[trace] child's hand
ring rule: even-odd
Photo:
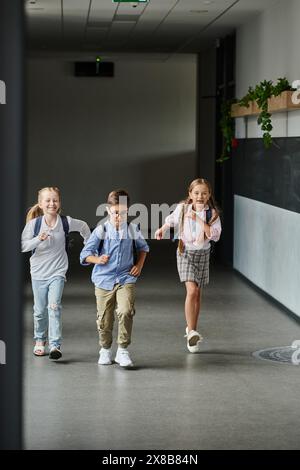
[[[49,234],[45,232],[44,232],[40,234],[38,238],[39,238],[39,240],[43,241],[47,239],[49,236]]]
[[[195,208],[196,206],[196,211],[199,212],[203,210],[205,206],[203,203],[196,203]]]
[[[109,260],[109,255],[100,255],[102,256],[98,257],[98,260],[97,264],[103,264],[101,265],[107,264],[107,263]]]
[[[139,265],[135,265],[131,268],[130,273],[130,275],[137,277],[140,275],[142,269]]]
[[[162,228],[158,228],[160,229],[156,230],[155,235],[155,239],[160,240],[163,238],[163,232]]]

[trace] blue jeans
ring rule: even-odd
[[[34,337],[35,341],[46,341],[47,337],[47,330],[48,328],[49,342],[49,347],[61,347],[62,332],[61,301],[65,280],[61,275],[47,280],[32,280],[32,287],[34,298]]]

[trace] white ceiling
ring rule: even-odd
[[[29,50],[31,54],[38,53],[73,54],[83,56],[119,53],[156,53],[166,54],[170,56],[179,53],[195,53],[200,51],[216,39],[224,36],[262,11],[276,4],[279,0],[151,0],[147,3],[141,3],[134,7],[129,3],[115,3],[111,0],[26,0],[25,4]]]

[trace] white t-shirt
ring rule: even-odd
[[[34,237],[34,228],[36,219],[33,219],[27,223],[22,233],[22,252],[26,252],[35,250],[34,254],[30,257],[30,271],[32,279],[37,280],[48,280],[56,276],[61,276],[65,278],[66,273],[68,269],[68,257],[65,248],[65,234],[61,218],[58,214],[55,226],[51,228],[46,224],[45,217],[43,216],[39,233],[45,232],[50,235],[46,240],[41,241],[38,236]],[[69,232],[78,231],[83,238],[85,244],[90,235],[90,230],[85,221],[74,219],[67,215],[69,226]]]

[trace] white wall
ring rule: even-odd
[[[144,60],[115,62],[115,78],[74,78],[72,63],[53,60],[29,60],[28,65],[28,115],[27,202],[29,206],[35,201],[37,189],[46,185],[57,185],[62,189],[64,212],[79,218],[83,218],[93,225],[97,222],[96,207],[106,200],[108,192],[117,187],[125,187],[130,192],[133,202],[174,202],[185,196],[186,185],[195,177],[196,166],[195,147],[196,105],[196,56],[184,56],[165,62],[152,62]]]
[[[296,213],[235,195],[234,234],[234,267],[248,278],[255,284],[268,293],[300,317],[299,287],[300,283],[299,273],[300,255],[298,244],[300,234],[300,215]],[[239,98],[246,94],[249,85],[254,86],[264,79],[276,81],[280,77],[286,76],[290,83],[300,78],[300,62],[299,58],[300,32],[300,0],[281,0],[271,9],[267,10],[237,30],[237,38],[236,91]],[[281,113],[274,115],[272,119],[274,127],[272,135],[276,137],[300,136],[300,111],[293,111],[289,113]],[[255,137],[261,137],[261,132],[256,123],[256,118],[251,116],[248,120],[248,138]],[[237,137],[245,137],[245,128],[243,119],[237,119]]]
[[[300,33],[299,23],[300,19],[300,4],[299,0],[280,0],[274,7],[267,10],[257,16],[250,22],[244,25],[237,30],[237,67],[236,71],[237,87],[236,85],[237,96],[243,96],[247,91],[249,85],[254,85],[262,80],[267,79],[275,80],[279,77],[286,76],[290,82],[300,78],[300,66],[299,55]]]
[[[234,267],[255,284],[300,317],[300,298],[299,294],[300,278],[299,262],[300,258],[300,214],[286,210],[254,200],[235,195],[234,200],[234,217],[235,221],[234,232]]]
[[[299,58],[300,44],[300,0],[281,0],[273,7],[263,12],[237,30],[237,47],[236,52],[237,56],[236,79],[236,95],[239,99],[246,94],[249,86],[254,86],[264,79],[276,82],[279,77],[287,77],[290,83],[300,79],[300,62]],[[287,113],[274,114],[272,118],[273,127],[272,136],[277,137],[291,137],[300,135],[300,110]],[[256,117],[248,117],[247,137],[261,137],[261,132],[256,123]],[[244,119],[237,119],[237,137],[244,138],[245,132]]]

